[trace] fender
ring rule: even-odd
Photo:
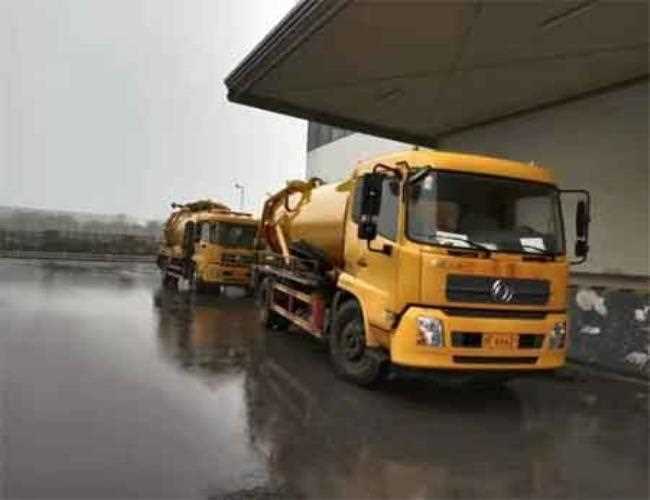
[[[356,299],[360,306],[363,318],[366,343],[367,347],[386,347],[385,343],[388,338],[389,333],[379,326],[372,324],[369,320],[367,312],[367,299],[365,299],[361,289],[358,285],[358,279],[347,273],[341,273],[337,282],[337,288],[341,291],[346,292]],[[332,306],[333,311],[337,310],[340,300],[341,295],[338,291]]]

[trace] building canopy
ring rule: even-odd
[[[231,101],[341,127],[414,143],[435,145],[436,139],[461,130],[646,78],[648,73],[648,3],[609,1],[476,1],[305,0],[299,3],[225,80]]]

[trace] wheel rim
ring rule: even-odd
[[[363,356],[365,345],[362,323],[358,321],[354,321],[345,326],[342,331],[339,338],[339,348],[342,355],[346,361],[353,362],[357,361]]]

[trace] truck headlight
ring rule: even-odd
[[[560,349],[565,347],[567,334],[567,325],[566,321],[560,321],[555,324],[550,332],[549,339],[549,347],[552,349]]]
[[[436,318],[420,316],[417,319],[418,332],[417,343],[420,344],[436,347],[442,347],[444,344],[444,329],[442,321]]]

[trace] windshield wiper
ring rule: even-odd
[[[541,255],[555,258],[555,254],[546,251],[538,247],[537,247],[529,245],[520,244],[521,248],[526,251],[524,252],[527,254]],[[527,250],[534,250],[534,252],[531,252]]]
[[[446,240],[457,241],[465,243],[469,245],[470,247],[484,251],[489,254],[493,251],[482,244],[473,241],[466,238],[455,236],[441,236],[435,235],[434,238],[439,241],[442,240]],[[463,247],[452,246],[455,249],[462,249]]]

